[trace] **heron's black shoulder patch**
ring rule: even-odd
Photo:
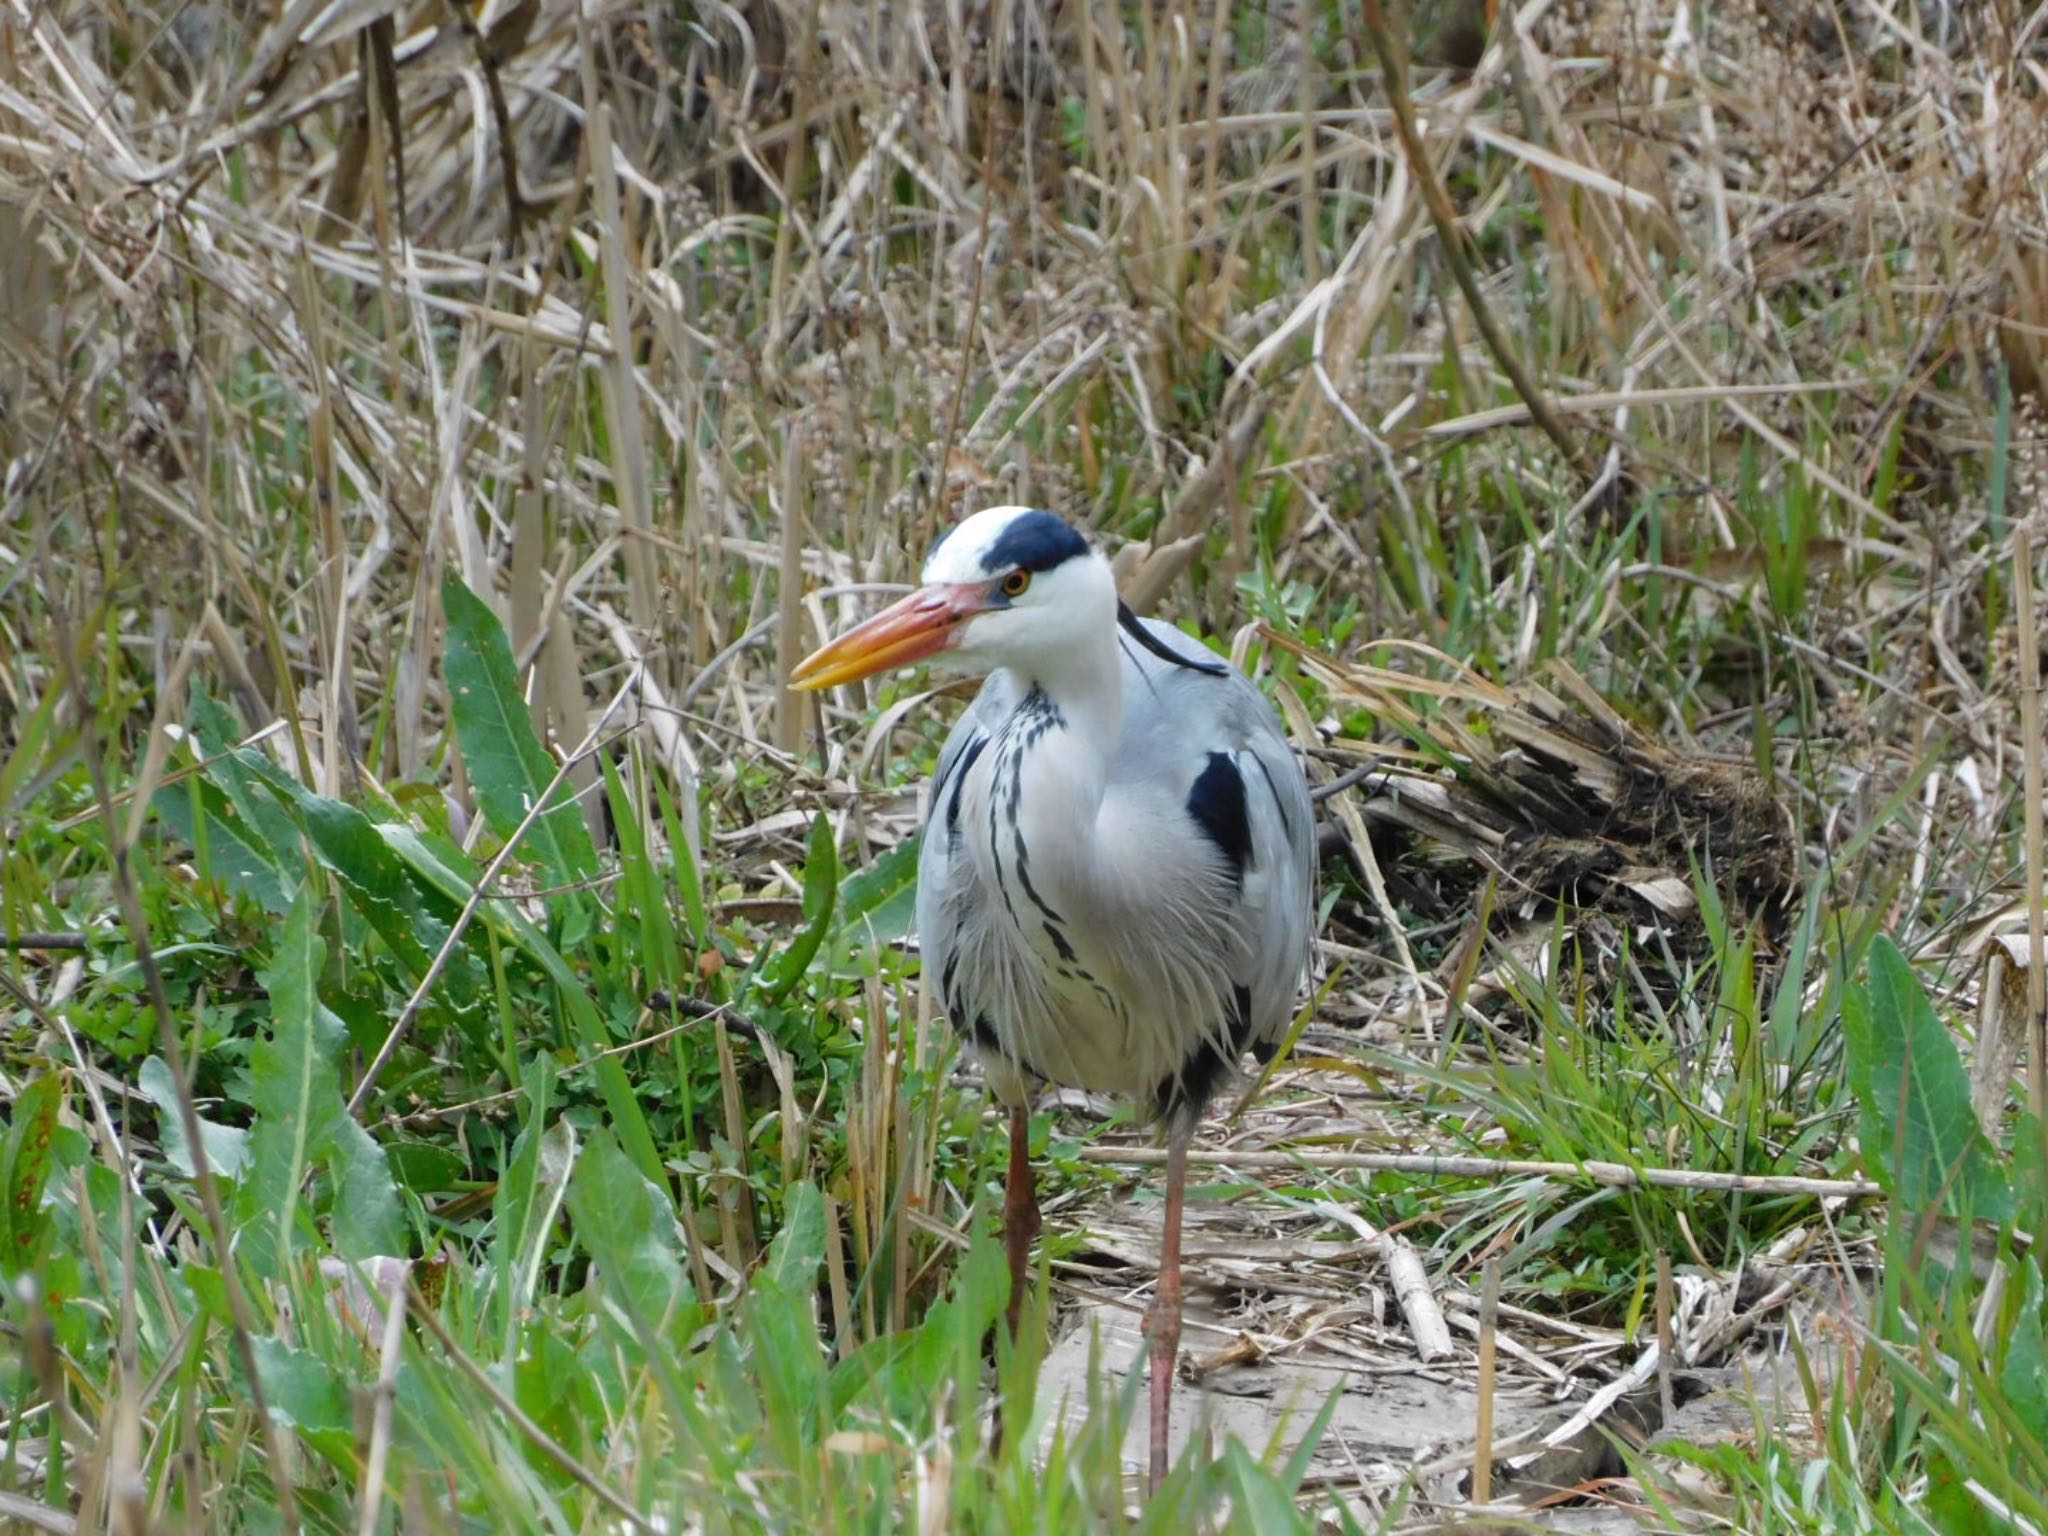
[[[984,554],[983,566],[991,575],[1017,568],[1036,573],[1048,571],[1068,560],[1087,553],[1087,543],[1072,526],[1051,513],[1035,510],[1021,514],[1012,520]]]
[[[1251,857],[1251,835],[1244,780],[1232,756],[1212,751],[1205,768],[1191,786],[1186,803],[1187,812],[1229,862],[1234,882],[1240,884]]]

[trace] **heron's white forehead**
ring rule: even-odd
[[[1072,526],[1050,513],[1028,507],[1008,506],[984,509],[963,520],[932,549],[922,573],[925,583],[964,583],[991,579],[1018,568],[1041,573],[1089,553],[1089,546]]]

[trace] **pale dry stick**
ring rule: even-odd
[[[1373,1245],[1384,1267],[1420,1360],[1426,1364],[1455,1352],[1449,1329],[1431,1288],[1426,1269],[1413,1246],[1397,1235],[1380,1231],[1349,1208],[1332,1200],[1304,1201],[1304,1206],[1353,1231],[1364,1241]],[[1198,1160],[1193,1152],[1188,1153],[1190,1162]],[[1163,1159],[1167,1149],[1147,1149],[1159,1151]]]
[[[826,300],[824,266],[850,219],[854,208],[876,179],[878,161],[884,157],[895,159],[896,138],[917,102],[915,94],[905,93],[879,133],[868,144],[846,178],[845,184],[809,238],[809,258],[790,290],[795,299],[802,300],[807,295],[822,308]],[[762,347],[763,355],[772,359],[780,355],[788,330],[781,324],[790,305],[776,315],[776,327]],[[801,143],[801,136],[792,140],[793,148]]]
[[[1644,1385],[1655,1372],[1662,1352],[1654,1342],[1644,1350],[1625,1372],[1593,1393],[1575,1413],[1542,1436],[1538,1450],[1514,1457],[1509,1464],[1518,1471],[1535,1461],[1541,1453],[1573,1439],[1595,1424],[1614,1403]]]
[[[1545,1177],[1617,1188],[1674,1188],[1708,1192],[1737,1192],[1766,1195],[1806,1195],[1824,1199],[1864,1199],[1882,1195],[1882,1187],[1873,1181],[1814,1178],[1788,1175],[1747,1175],[1655,1167],[1640,1169],[1610,1162],[1589,1160],[1582,1163],[1504,1159],[1454,1155],[1365,1153],[1322,1149],[1237,1151],[1195,1148],[1187,1153],[1190,1165],[1252,1171],[1298,1171],[1302,1168],[1480,1178]],[[1085,1162],[1137,1167],[1163,1166],[1167,1151],[1155,1146],[1097,1146],[1082,1147],[1078,1156]]]
[[[1556,1386],[1565,1388],[1572,1381],[1572,1376],[1495,1326],[1493,1336],[1496,1349]],[[1468,1295],[1449,1290],[1443,1298],[1447,1325],[1456,1331],[1471,1335],[1476,1343],[1481,1333],[1478,1304]],[[1495,1304],[1496,1317],[1503,1310]]]
[[[0,1519],[17,1523],[21,1529],[51,1533],[55,1536],[74,1536],[78,1529],[77,1518],[67,1510],[59,1509],[10,1491],[0,1489]]]
[[[1330,304],[1324,302],[1315,313],[1310,366],[1315,383],[1339,418],[1370,447],[1380,464],[1385,482],[1393,497],[1402,532],[1412,548],[1422,548],[1421,523],[1390,444],[1353,410],[1327,365],[1327,332]],[[1409,170],[1405,159],[1396,163],[1394,176],[1381,205],[1401,210],[1390,226],[1380,226],[1377,213],[1369,228],[1375,253],[1383,257],[1408,242],[1404,228],[1411,221],[1412,209],[1408,202]],[[1361,288],[1359,308],[1371,311],[1362,322],[1356,312],[1346,317],[1346,329],[1371,331],[1393,290],[1389,262],[1383,259],[1370,266],[1371,277]],[[1424,604],[1434,607],[1437,582],[1436,570],[1429,561],[1417,561],[1416,568]]]
[[[483,902],[491,898],[499,874],[541,814],[562,808],[553,799],[567,778],[573,764],[602,745],[602,732],[626,699],[639,689],[643,673],[637,668],[617,692],[576,750],[563,758],[548,783],[483,872],[464,903],[442,945],[405,1004],[347,1102],[346,1111],[355,1117],[403,1040],[438,979],[452,959],[454,951]],[[191,1145],[200,1146],[195,1133]]]
[[[1471,1502],[1477,1505],[1489,1504],[1492,1494],[1492,1463],[1495,1411],[1497,1325],[1500,1284],[1500,1258],[1496,1255],[1485,1260],[1479,1319],[1477,1402]]]
[[[1864,548],[1880,548],[1915,570],[1926,570],[1932,561],[1924,535],[1916,533],[1895,516],[1884,511],[1735,399],[1724,397],[1725,408],[1749,430],[1769,444],[1785,461],[1792,463],[1868,521],[1887,530],[1900,544],[1878,546],[1875,541],[1863,541]],[[1711,371],[1684,340],[1665,314],[1655,317],[1684,361],[1709,388],[1720,388]]]
[[[1026,377],[1045,355],[1076,332],[1084,330],[1086,317],[1082,316],[1052,326],[1034,339],[1031,344],[999,377],[988,401],[973,421],[960,436],[963,445],[973,446],[996,417],[1007,408],[1012,397],[1021,387]],[[1106,330],[1096,339],[1096,349],[1107,342],[1109,334]],[[1009,433],[1000,441],[1007,442]]]
[[[409,1309],[462,1374],[469,1379],[507,1420],[551,1461],[634,1528],[651,1536],[665,1536],[666,1527],[646,1517],[545,1431],[492,1378],[488,1372],[460,1348],[417,1287],[408,1280],[406,1290]]]
[[[2014,529],[2013,550],[2024,782],[2023,826],[2029,946],[2028,989],[2030,1075],[2028,1096],[2031,1110],[2048,1135],[2048,946],[2044,946],[2044,927],[2048,927],[2048,912],[2044,912],[2043,742],[2041,708],[2040,632],[2036,626],[2031,540],[2027,527],[2022,523]]]
[[[1655,198],[1639,190],[1631,188],[1607,174],[1554,151],[1507,133],[1475,118],[1463,123],[1463,133],[1480,146],[1493,149],[1534,169],[1612,199],[1640,212],[1662,213],[1662,207]]]
[[[663,997],[663,1005],[671,1004],[689,1015],[685,1022],[563,1064],[562,1073],[580,1070],[598,1062],[658,1046],[683,1033],[699,1030],[716,1015],[742,1027],[745,1033],[758,1034],[758,1028],[735,1016],[728,1004],[702,1004],[702,1011],[696,1011],[698,999]],[[403,1115],[388,1113],[380,1123],[387,1128],[400,1129],[439,1120],[445,1120],[522,1097],[527,1092],[523,1085],[453,1104],[441,1105]],[[647,1004],[650,1011],[659,1012],[651,998]]]

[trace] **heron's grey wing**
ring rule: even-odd
[[[1248,927],[1255,936],[1251,967],[1253,1041],[1269,1050],[1283,1038],[1291,1022],[1302,978],[1310,965],[1316,877],[1314,818],[1306,777],[1269,703],[1248,681],[1241,681],[1240,699],[1247,695],[1246,743],[1237,760],[1246,778],[1253,844],[1264,877],[1255,895],[1248,875],[1244,902]]]
[[[961,975],[957,961],[963,942],[963,924],[977,906],[971,899],[972,865],[960,841],[959,822],[966,776],[1006,716],[1017,706],[1018,690],[1009,672],[993,673],[942,747],[932,782],[919,861],[916,920],[924,972],[942,1012],[963,1033],[971,1037],[979,1011],[973,1000],[960,994],[972,979]]]
[[[1234,670],[1222,676],[1178,666],[1126,641],[1127,686],[1125,755],[1131,772],[1187,784],[1185,807],[1199,826],[1238,865],[1231,927],[1238,939],[1227,964],[1232,983],[1246,999],[1247,1044],[1271,1046],[1284,1037],[1309,960],[1315,879],[1313,812],[1307,782],[1271,704],[1250,680]],[[1146,629],[1162,646],[1192,662],[1214,665],[1214,654],[1171,626],[1146,619]]]

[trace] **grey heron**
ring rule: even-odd
[[[1180,1236],[1189,1140],[1207,1102],[1250,1048],[1268,1058],[1286,1033],[1309,957],[1315,872],[1313,817],[1307,782],[1269,702],[1247,678],[1173,627],[1136,617],[1119,600],[1109,562],[1066,522],[1042,510],[1001,506],[967,517],[930,552],[920,590],[827,643],[795,668],[793,686],[819,690],[926,659],[988,678],[941,751],[930,793],[915,907],[926,978],[1009,1112],[1010,1154],[1004,1212],[1014,1334],[1039,1220],[1028,1142],[1030,1091],[1040,1082],[1129,1097],[1164,1123],[1169,1147],[1159,1277],[1144,1329],[1150,1344],[1150,1482],[1162,1481],[1181,1318]]]

